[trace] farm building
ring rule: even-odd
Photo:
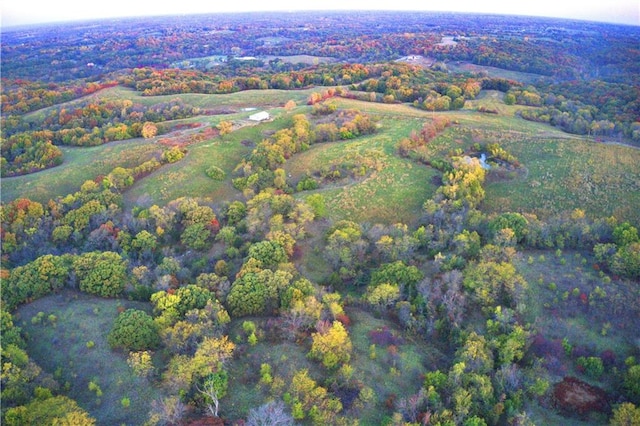
[[[270,117],[269,113],[265,111],[261,111],[261,112],[256,113],[249,116],[249,118],[250,120],[259,122],[264,121],[269,119]]]

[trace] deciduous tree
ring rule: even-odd
[[[80,290],[105,297],[114,297],[120,295],[124,289],[127,283],[127,262],[118,253],[106,251],[107,252],[91,252],[80,255],[74,259],[72,267],[78,281]]]
[[[129,309],[119,314],[107,338],[109,345],[113,348],[120,348],[132,351],[143,351],[149,349],[154,349],[158,347],[160,343],[160,337],[158,327],[151,316],[143,311],[133,309]]]
[[[312,334],[312,346],[309,355],[311,358],[319,360],[328,369],[336,369],[342,364],[349,362],[352,350],[352,344],[347,331],[339,321],[334,321],[331,326],[324,331],[319,331]]]

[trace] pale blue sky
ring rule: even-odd
[[[640,0],[584,0],[580,1],[544,0],[521,1],[515,0],[450,0],[446,1],[412,0],[396,0],[383,5],[371,0],[325,0],[316,2],[285,0],[246,0],[234,1],[200,0],[116,0],[102,1],[80,0],[4,0],[0,8],[2,19],[1,26],[9,26],[25,24],[127,16],[160,15],[246,11],[283,10],[365,10],[378,9],[448,11],[558,17],[597,21],[622,23],[640,26]]]

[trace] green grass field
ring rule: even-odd
[[[640,168],[640,150],[631,147],[591,142],[548,126],[519,119],[514,112],[524,107],[504,105],[500,91],[482,91],[476,100],[468,101],[464,110],[438,113],[451,119],[454,124],[429,144],[429,153],[444,157],[455,148],[468,149],[475,143],[498,143],[518,158],[523,167],[518,173],[498,177],[488,174],[485,200],[481,208],[488,213],[511,211],[534,213],[544,218],[581,207],[592,217],[615,216],[622,220],[640,222]],[[379,122],[379,131],[375,134],[347,141],[317,145],[289,160],[285,166],[293,181],[305,173],[317,171],[325,165],[339,164],[348,155],[358,156],[377,166],[362,179],[343,179],[315,190],[325,195],[330,219],[353,219],[360,222],[412,223],[419,217],[422,204],[435,193],[436,187],[431,180],[438,172],[415,162],[399,158],[395,152],[395,144],[435,115],[403,104],[383,104],[336,98],[339,107],[357,109],[369,114]],[[124,196],[128,207],[137,203],[162,205],[180,196],[188,196],[224,200],[242,196],[231,185],[231,171],[252,148],[240,143],[247,140],[258,143],[269,133],[287,125],[287,116],[310,110],[305,104],[308,94],[319,89],[295,91],[251,91],[222,95],[183,94],[175,96],[143,97],[128,89],[116,86],[90,96],[106,98],[125,98],[148,104],[179,98],[189,104],[206,109],[229,108],[234,114],[200,116],[180,121],[214,125],[223,120],[229,120],[241,127],[250,113],[242,108],[268,109],[275,120],[254,126],[242,127],[221,139],[215,138],[189,145],[188,154],[181,162],[163,167],[135,184]],[[86,180],[108,172],[117,166],[132,166],[160,153],[161,148],[150,141],[135,140],[90,148],[64,148],[65,161],[62,166],[30,175],[3,180],[3,202],[24,196],[43,202],[58,195],[75,191]],[[217,165],[227,172],[227,180],[220,182],[211,180],[203,173],[209,165]],[[280,107],[289,100],[295,100],[299,106],[290,112]],[[485,114],[475,111],[481,106],[496,110],[499,114]]]
[[[118,307],[142,309],[148,309],[149,305],[123,300],[103,299],[67,290],[35,301],[17,309],[15,322],[25,331],[28,352],[35,362],[58,380],[61,386],[68,386],[68,395],[75,400],[96,419],[98,424],[113,425],[134,421],[130,424],[144,424],[151,407],[151,402],[161,397],[161,391],[150,380],[135,377],[126,362],[127,354],[112,351],[107,342],[107,336],[118,313]],[[88,388],[90,381],[95,379],[103,394],[99,397]],[[40,324],[33,324],[31,319],[41,311],[45,314]],[[130,406],[126,409],[121,402],[125,397],[130,399]],[[47,318],[54,314],[56,319],[53,323]],[[94,343],[93,348],[86,345],[90,341]]]
[[[420,123],[412,119],[396,124],[390,119],[382,119],[378,133],[351,140],[314,145],[311,149],[298,155],[286,164],[286,169],[294,181],[304,174],[317,172],[324,165],[338,165],[346,159],[354,157],[370,165],[371,172],[361,179],[344,178],[315,190],[301,195],[306,196],[313,193],[322,193],[325,197],[329,217],[336,220],[347,219],[360,222],[413,223],[419,216],[422,204],[433,195],[435,188],[430,181],[437,172],[431,169],[399,157],[395,154],[395,146],[398,140],[408,136],[412,130],[419,128]]]
[[[79,148],[75,147],[61,147],[64,154],[64,161],[62,165],[36,173],[15,177],[2,179],[2,202],[8,202],[17,198],[24,197],[43,203],[60,195],[64,195],[78,191],[83,183],[87,180],[92,180],[101,175],[106,175],[117,166],[130,167],[138,165],[154,157],[160,158],[162,147],[149,140],[135,139],[120,142],[116,142],[94,147]]]
[[[640,170],[637,166],[640,161],[640,150],[629,147],[599,144],[582,140],[548,139],[521,141],[512,138],[503,141],[502,146],[517,156],[528,172],[513,180],[497,181],[487,185],[484,206],[487,211],[531,211],[542,217],[572,210],[578,208],[585,210],[590,217],[602,217],[614,215],[620,220],[628,220],[636,223],[640,222]]]
[[[70,101],[63,105],[67,108],[85,103],[89,101],[102,100],[131,100],[134,104],[138,103],[146,106],[150,106],[167,102],[178,99],[189,105],[205,109],[210,109],[222,107],[239,111],[243,108],[270,108],[281,107],[291,99],[299,105],[306,104],[309,95],[322,89],[286,90],[250,90],[227,94],[204,94],[190,93],[156,96],[143,96],[138,92],[132,89],[120,86],[105,89],[84,97]],[[24,118],[33,120],[44,117],[51,109],[61,107],[57,105],[26,114]]]

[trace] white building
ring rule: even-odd
[[[270,117],[269,113],[265,111],[261,111],[261,112],[256,113],[249,116],[250,120],[259,122],[264,121],[270,119]]]

